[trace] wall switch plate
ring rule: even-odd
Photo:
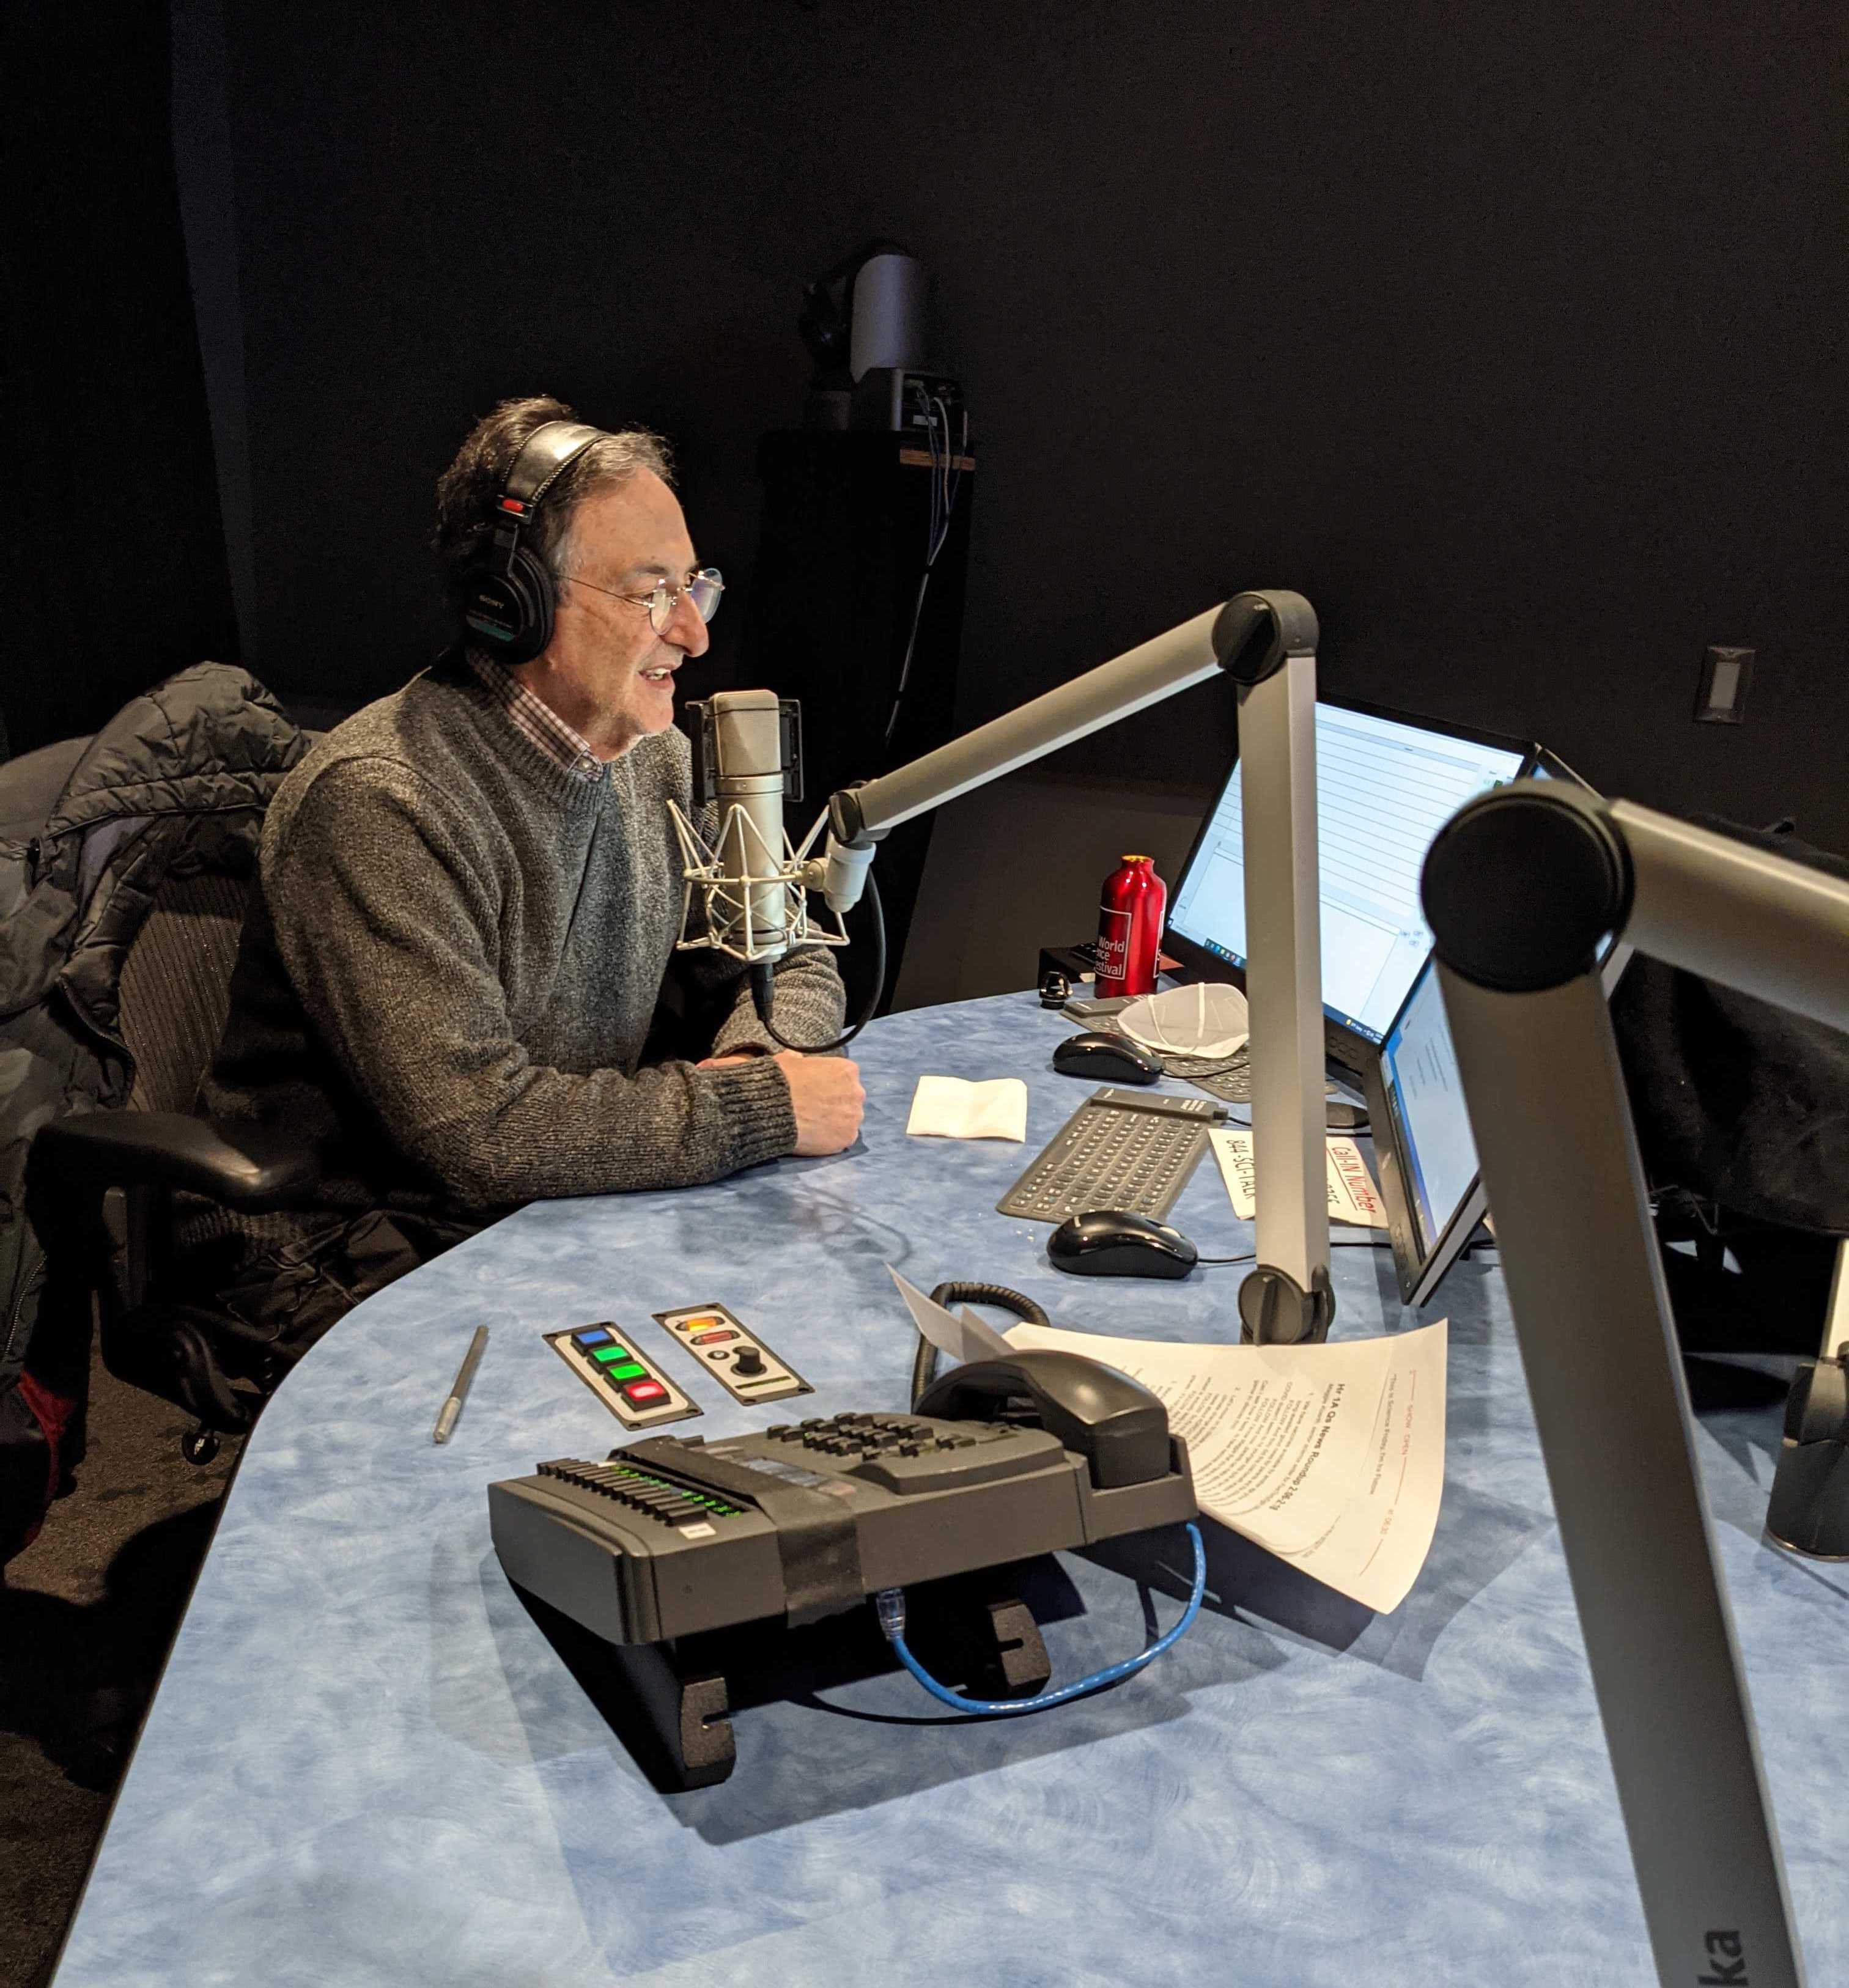
[[[1710,646],[1705,653],[1694,715],[1697,722],[1733,724],[1743,723],[1744,705],[1751,683],[1756,652],[1749,647]]]

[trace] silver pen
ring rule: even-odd
[[[489,1328],[485,1325],[477,1327],[459,1368],[452,1388],[439,1412],[433,1432],[433,1442],[439,1445],[447,1441],[462,1408],[464,1398],[488,1339]]]

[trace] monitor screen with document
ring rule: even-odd
[[[1419,877],[1426,851],[1439,828],[1470,798],[1519,776],[1533,762],[1535,749],[1522,741],[1424,720],[1373,707],[1324,699],[1316,705],[1317,796],[1322,999],[1334,1053],[1358,1065],[1368,1047],[1380,1043],[1429,954],[1431,940],[1419,904]],[[1246,962],[1241,769],[1236,760],[1191,851],[1171,898],[1166,945],[1184,965],[1207,976],[1242,981]]]
[[[1404,1005],[1389,1025],[1364,1083],[1375,1157],[1403,1302],[1413,1306],[1425,1303],[1486,1213],[1477,1155],[1434,958],[1428,958],[1415,978]],[[1607,940],[1600,946],[1601,979],[1608,994],[1624,969],[1632,948]],[[1543,750],[1529,770],[1531,778],[1564,779],[1591,791],[1584,781],[1555,756]]]
[[[1465,1244],[1484,1212],[1477,1155],[1434,961],[1429,958],[1415,980],[1405,1005],[1389,1026],[1367,1086],[1367,1100],[1374,1138],[1375,1156],[1404,1302],[1422,1303]]]

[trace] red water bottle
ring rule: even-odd
[[[1102,888],[1096,955],[1096,992],[1099,998],[1148,994],[1155,991],[1166,911],[1167,888],[1155,872],[1151,857],[1127,854]]]

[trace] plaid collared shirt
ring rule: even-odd
[[[594,784],[605,779],[608,762],[598,758],[585,739],[516,678],[505,664],[472,647],[466,652],[469,665],[483,685],[501,704],[516,729],[556,763],[577,778]]]

